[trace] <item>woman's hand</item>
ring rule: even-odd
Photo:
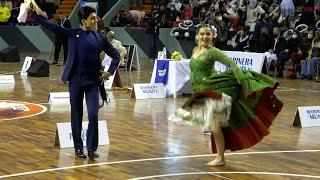
[[[48,17],[46,13],[47,12],[42,11],[39,7],[34,0],[24,0],[25,5],[26,4],[28,11],[29,12],[35,11],[37,14],[42,16],[47,19],[48,19]]]

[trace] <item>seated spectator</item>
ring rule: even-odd
[[[169,23],[169,19],[167,13],[168,13],[165,8],[165,5],[164,4],[160,4],[158,14],[159,12],[160,26],[162,28],[171,28],[172,26],[173,25]]]
[[[297,23],[299,20],[297,17],[298,16],[292,15],[288,15],[290,16],[287,16],[284,22],[285,29],[293,29],[295,28]]]
[[[180,23],[183,23],[183,19],[182,21],[178,15],[176,18],[176,21],[173,22],[173,28],[174,28],[178,27]]]
[[[186,5],[185,3],[185,7],[183,11],[182,12],[182,19],[187,19],[185,18],[192,19],[193,17],[193,10],[190,6],[188,2]]]
[[[261,15],[258,21],[255,26],[253,34],[253,39],[254,39],[258,40],[260,37],[261,30],[264,26],[266,28],[271,32],[273,28],[270,28],[268,25],[268,14],[265,13]]]
[[[249,42],[250,36],[249,32],[250,28],[249,26],[244,26],[246,27],[241,27],[240,31],[237,32],[236,39],[235,38],[236,46],[234,48],[235,51],[243,51],[248,50],[249,46],[248,44]]]
[[[262,53],[268,52],[269,49],[271,45],[272,40],[268,29],[266,27],[262,27],[264,28],[261,28],[260,37],[256,42],[256,45],[254,49],[255,49],[255,52]],[[277,56],[275,53],[272,59],[268,59],[270,60],[270,63],[273,59],[276,63],[277,57]]]
[[[130,13],[126,12],[125,8],[123,7],[125,6],[121,6],[114,17],[111,20],[111,21],[110,25],[114,27],[123,27],[129,25],[131,25],[132,19],[133,19]]]
[[[177,16],[179,16],[179,12],[176,10],[174,5],[171,5],[168,12],[167,12],[166,16],[169,23],[169,26],[172,27],[173,23],[176,19]]]
[[[296,78],[297,72],[300,72],[300,61],[304,59],[305,58],[301,50],[302,40],[301,34],[298,30],[294,30],[293,33],[292,37],[287,41],[287,49],[286,47],[285,51],[281,52],[282,56],[278,58],[283,62],[283,66],[287,61],[287,65],[285,70],[286,76],[287,77],[292,78]]]
[[[120,11],[117,11],[115,16],[112,17],[111,21],[110,26],[115,27],[121,26],[120,25]]]
[[[206,17],[206,11],[207,11],[205,6],[202,6],[199,13],[198,14],[194,14],[194,23],[196,24],[205,23]]]
[[[193,10],[193,15],[198,14],[200,10],[200,5],[198,0],[190,0],[189,2],[190,6]]]
[[[313,39],[311,44],[311,48],[309,51],[308,57],[305,60],[301,61],[301,69],[300,78],[303,79],[307,79],[312,80],[317,70],[317,65],[319,61],[320,63],[320,31],[316,31],[315,33],[315,37]],[[309,36],[310,38],[310,35]]]
[[[310,50],[311,52],[312,47],[312,43],[314,39],[315,35],[313,34],[315,33],[314,30],[310,29],[312,30],[307,31],[307,35],[306,37],[302,37],[302,41],[300,47],[300,49],[304,57],[308,57],[309,53]]]
[[[208,10],[207,10],[205,19],[204,23],[209,23],[210,18],[211,20],[211,15],[215,13],[216,12],[214,4],[210,5],[212,6],[209,6]]]
[[[5,6],[5,1],[1,1],[0,4],[0,25],[3,24],[7,24],[8,21],[11,15],[11,12],[8,7]]]
[[[275,27],[280,27],[280,24],[278,23],[279,15],[278,13],[273,13],[271,17],[269,19],[268,25],[267,25],[269,29],[273,29]]]
[[[177,11],[180,12],[181,11],[182,3],[181,4],[180,0],[173,0],[167,4],[167,8],[171,8],[173,5]]]
[[[293,53],[300,53],[298,52],[302,53],[301,50],[302,39],[301,34],[298,30],[294,30],[293,33],[292,37],[287,40],[287,44],[286,49],[288,50],[289,56],[290,58]]]
[[[282,72],[284,65],[285,61],[280,61],[280,52],[281,52],[285,49],[286,45],[286,40],[285,38],[281,36],[281,31],[279,27],[275,27],[274,29],[273,27],[273,37],[271,43],[270,42],[269,52],[276,55],[278,59],[277,64],[278,68],[279,76],[283,76]]]

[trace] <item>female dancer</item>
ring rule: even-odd
[[[211,46],[213,39],[216,35],[215,29],[209,25],[205,24],[201,24],[197,30],[196,38],[198,41],[198,46],[194,48],[190,63],[191,73],[190,84],[195,93],[188,100],[184,105],[173,114],[172,120],[182,120],[194,123],[198,123],[210,128],[212,132],[211,139],[213,153],[217,153],[217,158],[208,163],[209,166],[218,166],[225,165],[225,160],[224,153],[225,149],[229,149],[233,151],[248,148],[256,144],[265,136],[269,134],[268,129],[275,118],[282,108],[282,102],[278,100],[273,93],[279,85],[277,81],[265,75],[250,71],[241,71],[237,65],[229,58],[216,48]],[[231,67],[232,71],[226,71],[220,74],[213,68],[216,61]]]

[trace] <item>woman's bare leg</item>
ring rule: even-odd
[[[215,143],[217,151],[217,156],[214,160],[207,163],[207,165],[212,166],[221,166],[225,165],[225,156],[224,158],[225,145],[224,136],[222,131],[221,126],[219,121],[214,121],[210,127],[215,140]]]

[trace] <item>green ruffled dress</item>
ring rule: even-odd
[[[208,110],[208,98],[218,102],[223,99],[223,93],[232,98],[232,104],[231,113],[227,113],[227,108],[222,113],[227,114],[227,125],[221,127],[224,134],[226,149],[237,150],[248,148],[256,144],[265,136],[269,134],[268,129],[275,118],[282,108],[283,104],[276,97],[273,93],[279,84],[276,80],[266,75],[250,71],[243,71],[228,57],[215,47],[210,46],[206,51],[201,54],[196,58],[191,58],[190,65],[191,70],[190,85],[195,92],[182,107],[186,112],[197,111],[202,108]],[[200,118],[192,117],[192,113],[184,116],[183,120],[204,125],[209,123],[206,121],[213,121],[209,118]],[[231,71],[227,71],[219,73],[213,68],[216,61],[231,67]],[[216,150],[213,135],[212,138],[212,150],[215,154]],[[216,104],[213,108],[217,108]]]

